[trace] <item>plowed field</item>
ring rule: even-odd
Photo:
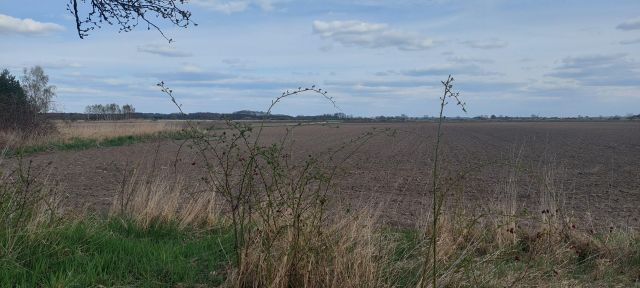
[[[598,226],[619,225],[640,227],[640,122],[622,122],[575,123],[569,122],[545,123],[496,123],[448,123],[444,125],[443,152],[443,168],[447,175],[467,174],[451,197],[451,201],[473,210],[499,203],[507,190],[517,194],[518,209],[540,210],[540,190],[553,190],[563,210]],[[395,136],[379,136],[370,140],[352,157],[342,167],[334,197],[335,200],[356,207],[365,203],[379,207],[384,220],[397,225],[411,225],[428,206],[427,200],[436,126],[432,123],[394,123],[390,124],[341,124],[337,127],[313,125],[299,127],[294,130],[294,153],[303,155],[329,149],[376,127],[398,130]],[[46,168],[51,179],[57,179],[68,196],[67,207],[105,212],[121,184],[125,167],[140,165],[141,169],[174,169],[173,164],[180,141],[164,140],[157,142],[136,144],[127,146],[86,150],[43,153],[27,157],[36,168]],[[200,180],[203,170],[194,151],[184,147],[177,158],[182,159],[175,170],[193,184]],[[284,128],[275,127],[265,130],[265,139],[278,139]],[[510,179],[515,179],[513,189],[505,189]],[[12,159],[3,165],[11,165]]]

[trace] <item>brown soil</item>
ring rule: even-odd
[[[500,193],[510,173],[517,171],[518,203],[520,210],[539,211],[544,170],[554,179],[552,190],[559,191],[560,209],[600,227],[610,225],[640,227],[640,123],[626,122],[584,123],[559,122],[555,123],[449,123],[444,126],[443,151],[443,168],[447,175],[467,174],[460,189],[455,190],[450,198],[472,210],[500,203]],[[405,225],[414,223],[429,206],[428,202],[435,132],[435,123],[395,123],[391,124],[340,124],[338,128],[317,125],[297,127],[293,133],[296,154],[305,155],[335,147],[375,127],[395,129],[399,132],[394,137],[379,136],[369,141],[343,166],[334,199],[341,203],[354,206],[379,204],[384,219],[393,224]],[[121,147],[45,153],[28,157],[35,167],[47,167],[51,178],[58,180],[69,197],[67,207],[103,212],[107,210],[114,195],[121,185],[125,168],[138,165],[144,169],[175,170],[194,184],[200,179],[204,170],[195,153],[185,146],[176,158],[176,153],[182,141],[166,141],[143,143]],[[282,135],[283,128],[267,128],[265,138],[274,140]],[[516,169],[504,164],[515,161],[518,151],[522,151],[521,165]],[[3,165],[16,164],[14,159]],[[174,167],[175,158],[182,160]]]

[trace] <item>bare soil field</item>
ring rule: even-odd
[[[492,122],[488,123],[448,123],[444,125],[444,170],[450,175],[466,174],[450,197],[452,203],[457,203],[471,211],[481,210],[501,201],[510,186],[510,193],[517,196],[517,209],[540,213],[541,190],[552,190],[563,212],[596,227],[623,226],[640,228],[640,122],[592,122],[522,123]],[[380,135],[370,140],[341,166],[333,199],[347,206],[378,205],[383,219],[393,225],[412,225],[429,207],[428,198],[436,124],[415,122],[382,124],[340,124],[336,127],[318,125],[300,126],[293,130],[294,154],[302,156],[336,147],[374,128],[387,128],[398,131],[395,136]],[[85,209],[102,213],[107,211],[114,196],[128,175],[127,168],[138,167],[142,171],[169,170],[184,177],[196,190],[205,170],[196,153],[184,145],[181,141],[164,140],[127,146],[85,150],[42,153],[26,157],[37,171],[43,171],[58,182],[67,195],[66,206],[72,209]],[[269,127],[263,133],[267,142],[276,140],[285,132],[283,127]],[[1,165],[14,165],[16,160],[10,160]],[[506,164],[518,162],[517,166]]]

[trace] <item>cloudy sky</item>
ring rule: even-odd
[[[489,0],[473,1],[451,0],[322,0],[192,0],[188,5],[198,26],[180,30],[161,22],[164,32],[176,41],[170,44],[158,33],[141,25],[133,32],[119,33],[111,27],[93,31],[86,39],[78,39],[73,19],[66,9],[67,0],[0,0],[0,66],[20,75],[23,67],[41,65],[50,76],[50,82],[57,86],[57,108],[65,112],[82,112],[86,105],[97,103],[131,103],[141,112],[175,112],[175,108],[155,85],[161,79],[171,87],[187,112],[231,112],[244,109],[264,110],[273,97],[288,89],[317,84],[335,98],[340,111],[317,96],[306,95],[283,102],[274,112],[296,115],[340,112],[364,116],[405,114],[415,116],[436,114],[441,81],[450,73],[456,78],[456,87],[468,104],[469,116],[497,114],[559,116],[640,114],[640,1],[538,0]],[[451,105],[449,115],[464,115]]]

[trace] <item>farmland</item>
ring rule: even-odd
[[[500,199],[509,176],[515,173],[518,179],[516,193],[519,210],[537,211],[541,209],[540,191],[545,184],[539,181],[546,171],[564,211],[579,219],[588,220],[589,225],[600,227],[618,226],[639,227],[640,184],[640,130],[638,123],[630,122],[574,123],[566,122],[544,123],[529,122],[525,123],[490,122],[486,123],[449,123],[445,125],[444,141],[446,170],[452,175],[462,172],[467,176],[460,181],[463,185],[454,201],[459,202],[467,209],[476,210]],[[412,123],[309,125],[293,128],[292,136],[295,154],[302,155],[322,153],[375,128],[397,131],[395,135],[379,135],[369,140],[341,167],[332,198],[356,206],[360,204],[379,205],[383,220],[394,225],[410,226],[425,213],[431,162],[435,132],[434,123]],[[26,156],[25,160],[32,161],[34,167],[45,169],[51,178],[59,180],[68,196],[65,207],[106,213],[121,182],[126,167],[139,167],[139,173],[148,174],[156,170],[171,170],[187,180],[190,185],[197,185],[206,171],[197,154],[180,140],[157,140],[133,145],[76,151],[55,151]],[[283,135],[286,126],[265,128],[264,142],[273,142]],[[139,129],[150,129],[148,123],[142,123]],[[102,128],[110,134],[104,136],[113,136],[111,130]],[[176,124],[158,123],[164,127]],[[519,162],[518,168],[510,164]]]

